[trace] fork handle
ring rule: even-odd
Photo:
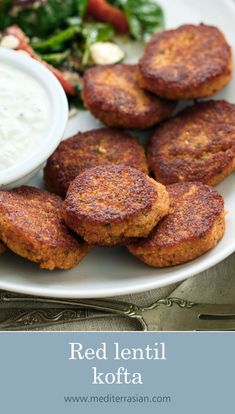
[[[144,320],[143,315],[143,309],[136,305],[131,303],[119,301],[104,299],[81,299],[77,300],[63,299],[43,297],[38,297],[19,295],[19,296],[11,293],[2,291],[0,295],[0,304],[9,303],[13,304],[16,303],[30,303],[34,305],[40,303],[60,306],[64,306],[68,307],[72,306],[78,308],[83,308],[90,309],[102,312],[108,313],[107,317],[111,314],[117,314],[121,316],[129,317],[137,320],[141,326],[142,330],[147,330],[147,326]],[[1,330],[1,324],[0,327]]]
[[[104,299],[65,299],[46,297],[39,297],[19,295],[15,295],[11,293],[5,292],[0,293],[0,303],[14,303],[19,302],[36,304],[37,303],[51,304],[65,306],[63,305],[83,308],[87,308],[105,312],[121,314],[122,315],[131,317],[135,315],[141,314],[141,309],[136,305],[126,302]]]
[[[75,322],[93,320],[91,319],[106,318],[114,315],[111,313],[93,312],[86,308],[69,308],[59,308],[55,309],[47,308],[41,308],[26,310],[19,309],[17,308],[9,314],[5,315],[3,319],[0,322],[0,330],[26,330],[51,326],[67,323]]]

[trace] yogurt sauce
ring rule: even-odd
[[[50,108],[49,99],[45,90],[33,77],[19,69],[5,63],[0,62],[0,172],[9,168],[20,162],[24,161],[30,154],[33,148],[40,144],[40,139],[48,127],[49,121]]]

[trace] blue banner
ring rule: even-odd
[[[0,386],[1,406],[4,413],[11,414],[18,412],[26,414],[53,413],[59,414],[70,413],[120,413],[120,411],[134,413],[188,413],[221,413],[226,407],[231,413],[234,406],[234,363],[235,333],[129,333],[67,333],[43,333],[37,332],[31,333],[1,332],[0,339],[1,388]]]

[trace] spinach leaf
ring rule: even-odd
[[[133,37],[138,40],[143,39],[147,42],[153,33],[160,29],[164,28],[164,16],[162,8],[157,4],[155,0],[108,0],[116,7],[121,8],[124,12],[127,18],[130,32]]]

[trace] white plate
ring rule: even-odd
[[[227,226],[225,236],[214,249],[201,257],[187,264],[163,269],[155,269],[143,264],[130,254],[123,248],[96,248],[75,268],[69,271],[47,271],[39,270],[36,264],[29,262],[10,253],[4,254],[0,259],[1,263],[0,276],[0,288],[30,294],[73,298],[80,297],[99,297],[112,296],[143,291],[159,287],[179,281],[194,275],[214,265],[235,251],[235,193],[234,174],[217,187],[225,199],[225,206],[228,213],[226,218]],[[183,23],[198,23],[202,22],[215,25],[224,31],[229,42],[233,47],[235,40],[235,3],[231,0],[173,0],[160,1],[165,10],[167,27],[175,27]],[[66,137],[79,130],[87,130],[101,125],[88,112],[79,112],[78,116],[70,121],[66,133]],[[228,85],[216,98],[224,98],[235,103],[235,79]],[[29,184],[41,185],[41,175],[39,175]]]

